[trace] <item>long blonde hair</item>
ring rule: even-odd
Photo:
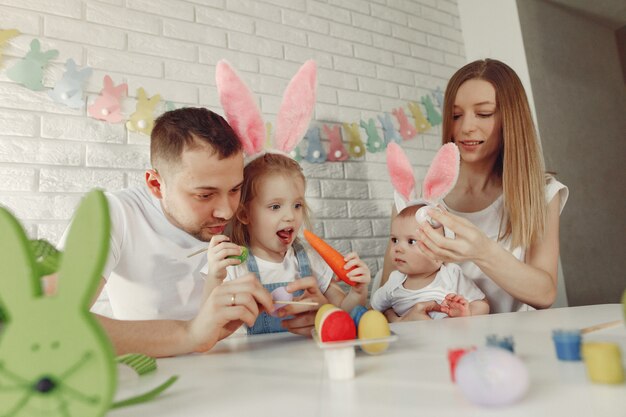
[[[442,138],[443,144],[453,141],[453,125],[454,103],[458,90],[462,84],[469,80],[476,79],[484,80],[491,83],[495,89],[497,110],[501,113],[502,127],[502,146],[493,171],[502,179],[505,211],[498,238],[504,240],[510,236],[513,248],[520,246],[527,247],[538,239],[542,238],[545,228],[545,221],[547,210],[545,199],[545,184],[546,180],[543,156],[540,149],[526,94],[518,76],[510,67],[500,61],[491,59],[473,61],[460,69],[451,78],[446,89],[444,100]]]
[[[265,177],[278,174],[283,175],[288,178],[298,178],[302,180],[303,184],[306,189],[306,179],[299,163],[288,156],[276,153],[266,153],[256,158],[246,165],[244,169],[244,181],[242,185],[240,204],[232,222],[232,241],[239,245],[250,246],[250,237],[247,226],[242,221],[247,215],[251,201],[258,195],[258,191],[259,185]],[[309,209],[305,201],[303,202],[304,218],[304,223],[310,228]]]

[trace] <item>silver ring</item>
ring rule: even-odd
[[[232,294],[231,297],[231,304],[229,305],[234,306],[236,305],[236,294]]]

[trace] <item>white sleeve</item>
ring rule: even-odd
[[[391,291],[396,287],[395,278],[397,271],[392,271],[387,282],[383,286],[378,288],[371,297],[370,302],[372,309],[382,312],[392,307],[392,300]]]
[[[322,293],[325,293],[329,286],[335,273],[332,270],[321,257],[316,251],[305,249],[308,258],[313,276],[317,279],[319,288]]]
[[[568,187],[558,181],[554,177],[550,176],[546,184],[545,192],[546,194],[546,203],[550,203],[557,193],[559,194],[560,198],[560,204],[559,213],[561,213],[567,201],[569,194]]]
[[[459,265],[451,263],[446,265],[445,266],[447,274],[452,281],[452,287],[455,288],[455,293],[464,297],[469,302],[485,299],[485,295],[472,280],[464,275]]]
[[[124,216],[124,211],[120,201],[115,197],[109,193],[105,193],[108,204],[110,219],[110,235],[109,250],[106,262],[102,272],[102,276],[106,280],[119,261],[124,236],[126,228],[126,220]],[[64,249],[68,235],[72,225],[71,221],[61,236],[56,248],[62,251]]]

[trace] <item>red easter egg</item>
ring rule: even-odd
[[[339,309],[329,311],[327,315],[322,320],[320,324],[320,338],[322,342],[352,340],[356,338],[356,328],[354,322],[348,313]]]

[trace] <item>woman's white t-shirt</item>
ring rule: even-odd
[[[490,306],[490,313],[498,313],[531,310],[533,308],[515,299],[478,268],[472,261],[459,263],[465,277],[471,278],[485,294]],[[469,213],[459,212],[451,209],[443,202],[443,206],[452,213],[468,220],[481,230],[492,240],[497,241],[504,209],[504,199],[502,194],[489,206],[481,211]],[[566,204],[569,192],[567,187],[551,176],[546,185],[546,202],[550,203],[558,192],[560,196],[560,213]],[[511,248],[510,238],[498,243],[520,261],[525,262],[526,251],[523,247]]]

